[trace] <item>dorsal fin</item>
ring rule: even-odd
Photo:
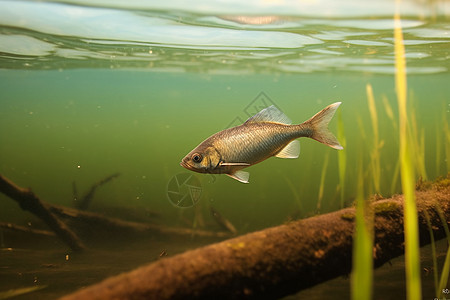
[[[244,124],[252,123],[267,122],[271,122],[285,124],[289,125],[293,122],[281,111],[273,105],[270,106],[262,110],[247,120]]]

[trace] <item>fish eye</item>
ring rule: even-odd
[[[201,162],[203,157],[202,156],[201,154],[197,153],[196,153],[192,155],[192,162],[193,160],[196,164],[197,163]]]

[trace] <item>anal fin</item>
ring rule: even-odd
[[[300,143],[298,140],[294,140],[287,145],[278,153],[274,156],[281,158],[298,158],[300,153]]]
[[[243,183],[249,183],[248,178],[249,180],[249,172],[247,172],[239,170],[240,171],[237,171],[232,174],[225,174],[228,175],[230,177]]]

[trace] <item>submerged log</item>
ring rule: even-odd
[[[57,236],[69,246],[72,250],[77,251],[85,249],[84,245],[74,232],[50,212],[47,203],[42,201],[29,189],[23,188],[18,186],[4,176],[0,175],[0,192],[4,194],[17,202],[23,210],[26,210],[32,213],[41,219],[54,231]]]
[[[355,208],[348,208],[339,211],[314,217],[259,231],[163,259],[130,272],[119,275],[65,297],[64,300],[81,299],[276,299],[328,280],[351,272],[353,231],[354,231]],[[374,266],[378,267],[391,259],[404,253],[403,196],[396,196],[389,199],[373,202],[371,206],[374,212],[374,244],[373,252]],[[428,213],[436,240],[443,237],[445,233],[438,211],[442,212],[446,219],[450,221],[450,187],[446,186],[426,191],[418,191],[416,195],[419,218],[420,241],[422,245],[429,243],[430,238],[425,215]]]

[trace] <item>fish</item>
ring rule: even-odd
[[[333,134],[328,130],[328,125],[341,103],[337,102],[328,106],[303,123],[296,125],[292,125],[292,121],[280,110],[276,106],[272,105],[260,111],[241,125],[223,130],[214,134],[203,141],[183,158],[179,165],[189,170],[200,173],[219,174],[224,174],[243,183],[248,183],[250,173],[242,170],[274,156],[280,158],[298,158],[300,153],[300,145],[298,138],[305,137],[313,139],[335,149],[342,150],[343,148]]]

